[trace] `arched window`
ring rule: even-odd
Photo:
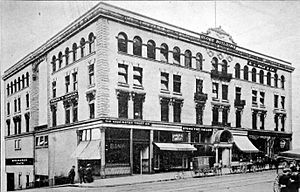
[[[168,46],[164,43],[163,43],[160,48],[161,60],[162,61],[168,62]]]
[[[22,88],[25,88],[25,77],[23,73],[22,78]]]
[[[77,45],[75,42],[72,47],[73,55],[73,61],[74,63],[77,59]]]
[[[13,86],[13,82],[11,82],[11,87],[10,85],[11,93],[12,95],[14,93]]]
[[[18,90],[21,90],[21,80],[19,76],[18,78],[18,83],[17,81],[18,85]]]
[[[135,38],[134,36],[133,43],[133,55],[142,56],[142,39],[140,37],[136,36]]]
[[[186,50],[185,53],[185,65],[186,67],[190,67],[191,69],[192,65],[192,54],[190,50]]]
[[[197,53],[196,56],[196,69],[198,70],[202,70],[203,68],[202,64],[203,58],[201,53]]]
[[[127,37],[125,33],[119,33],[118,38],[118,51],[127,53],[127,41],[128,43]]]
[[[52,72],[55,72],[56,70],[56,58],[55,54],[52,58]]]
[[[235,78],[240,79],[240,64],[238,63],[236,63],[235,68]]]
[[[252,68],[252,81],[255,82],[256,82],[256,69],[254,68]]]
[[[213,57],[212,62],[212,70],[217,71],[218,71],[218,59],[215,57]]]
[[[284,89],[285,87],[285,78],[282,74],[281,79],[281,88]]]
[[[59,68],[63,67],[62,66],[62,52],[59,52],[58,57]]]
[[[262,84],[264,84],[264,74],[263,70],[260,70],[259,75],[259,82]]]
[[[147,43],[147,57],[153,59],[155,59],[155,52],[156,50],[155,49],[156,45],[154,41],[153,40],[149,40]]]
[[[80,43],[80,48],[81,58],[85,56],[85,39],[83,38],[81,38]]]
[[[271,73],[269,71],[267,74],[267,85],[271,86]]]
[[[14,83],[14,92],[17,92],[17,82],[15,78]]]
[[[65,64],[68,65],[69,63],[69,51],[70,53],[68,46],[65,50]]]
[[[248,77],[249,71],[248,66],[244,66],[243,75],[244,73],[244,80],[248,80],[250,78]]]
[[[274,86],[277,87],[278,87],[278,74],[275,74],[274,77]]]
[[[222,74],[227,74],[227,65],[228,65],[226,60],[223,60],[222,63]]]
[[[176,47],[174,47],[173,50],[173,63],[176,64],[180,64],[180,48]]]
[[[10,86],[8,82],[7,87],[7,96],[10,95]]]
[[[29,87],[29,73],[27,71],[26,76],[26,87]]]
[[[95,37],[93,33],[90,33],[88,37],[89,43],[89,53],[91,53],[95,51]]]

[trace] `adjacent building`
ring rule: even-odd
[[[5,113],[6,171],[9,190],[30,187],[37,181],[41,185],[56,184],[59,178],[66,176],[72,165],[79,166],[93,165],[94,175],[103,177],[114,175],[142,173],[152,173],[177,169],[189,169],[193,157],[205,156],[212,163],[217,163],[222,160],[223,165],[230,166],[231,162],[254,157],[259,154],[273,156],[280,151],[289,149],[291,145],[292,131],[292,73],[294,69],[289,62],[243,48],[237,45],[229,34],[220,28],[211,28],[205,33],[198,33],[187,30],[104,3],[100,3],[6,71],[3,77],[6,93],[4,98],[6,105]]]

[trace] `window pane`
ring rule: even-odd
[[[92,140],[97,140],[101,139],[101,134],[100,129],[92,129]]]

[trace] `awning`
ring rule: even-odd
[[[251,153],[256,153],[260,151],[252,144],[252,143],[246,135],[233,135],[233,138],[234,142],[239,149],[244,152]]]
[[[176,143],[154,143],[160,150],[167,151],[193,151],[197,150],[194,146],[190,144]]]
[[[296,149],[295,149],[279,153],[279,156],[278,157],[293,159],[295,159],[300,160],[300,148]]]
[[[80,142],[76,149],[72,154],[72,157],[83,160],[99,159],[101,158],[100,153],[100,140],[92,140],[90,141],[86,141]]]

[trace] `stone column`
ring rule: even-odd
[[[174,102],[172,99],[170,99],[169,104],[169,122],[174,122],[174,110],[173,106]]]
[[[191,143],[191,132],[188,132],[188,142]]]
[[[217,146],[215,150],[216,154],[215,159],[215,163],[218,163],[219,159],[218,161],[219,157],[218,159],[218,148]]]
[[[100,153],[101,161],[100,159],[101,163],[100,172],[101,178],[105,178],[105,166],[106,162],[105,157],[105,128],[101,128],[100,130],[101,134],[101,148]]]
[[[152,130],[150,130],[150,135],[149,150],[149,173],[150,173],[154,172],[151,170],[153,170],[152,166],[153,154],[153,139],[154,131]]]
[[[133,129],[130,129],[130,172],[132,176],[133,173]]]

